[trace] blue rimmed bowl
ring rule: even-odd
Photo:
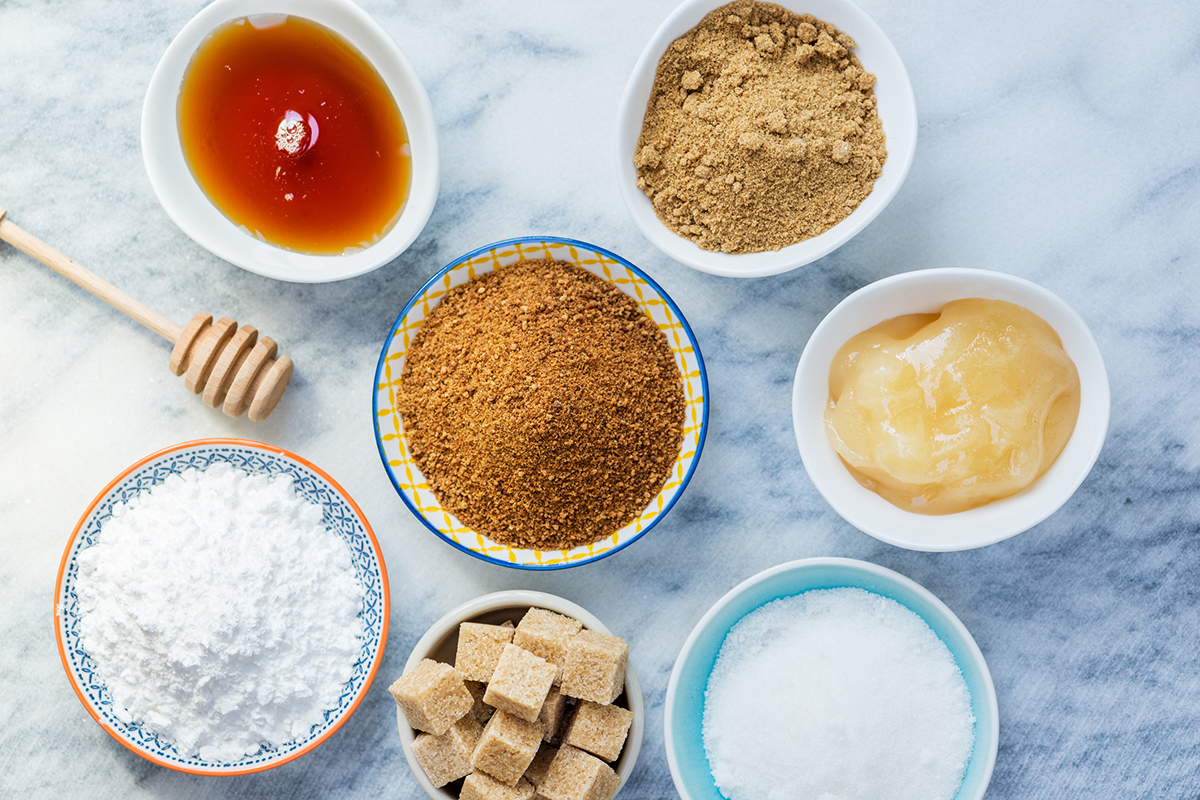
[[[973,750],[954,800],[981,800],[987,788],[998,752],[999,716],[994,686],[983,655],[964,625],[944,603],[922,586],[901,574],[868,562],[842,558],[811,558],[781,564],[747,579],[722,597],[703,617],[685,641],[672,672],[666,692],[664,730],[667,759],[676,789],[683,800],[725,800],[715,783],[704,748],[702,728],[706,687],[726,635],[739,620],[771,601],[818,589],[857,588],[891,599],[918,615],[947,647],[965,678],[975,722]]]
[[[178,444],[145,457],[122,472],[100,492],[78,522],[61,560],[55,593],[55,624],[59,653],[69,680],[86,710],[108,734],[133,752],[158,765],[188,773],[206,775],[236,775],[258,772],[287,763],[313,750],[335,732],[354,712],[370,687],[381,661],[388,630],[390,599],[385,565],[372,529],[359,508],[339,484],[317,466],[285,450],[257,442],[235,439],[205,439]],[[348,545],[355,573],[365,592],[360,615],[365,629],[359,658],[335,708],[326,711],[323,720],[302,737],[230,763],[211,761],[179,752],[172,744],[140,726],[122,721],[114,711],[111,697],[80,637],[81,610],[77,593],[78,555],[97,541],[115,506],[165,481],[167,477],[192,468],[202,470],[220,461],[252,474],[285,475],[292,477],[297,494],[322,508],[324,524]]]
[[[376,371],[373,404],[377,445],[386,471],[400,498],[426,527],[449,545],[485,561],[519,569],[542,570],[572,567],[598,560],[630,545],[658,523],[681,496],[697,464],[705,439],[708,418],[707,379],[700,349],[692,331],[675,303],[650,277],[626,259],[600,247],[573,239],[530,236],[505,240],[479,248],[450,263],[431,278],[406,305],[385,340]],[[569,550],[522,549],[506,546],[468,528],[441,506],[412,457],[404,437],[403,419],[395,410],[395,396],[410,345],[425,320],[449,290],[476,277],[524,259],[549,259],[571,263],[590,271],[634,299],[665,334],[681,374],[686,404],[682,446],[663,488],[636,520],[596,542]]]

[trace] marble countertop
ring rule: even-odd
[[[428,89],[441,128],[442,189],[431,221],[409,251],[374,273],[338,283],[305,286],[264,279],[218,260],[183,235],[156,203],[142,165],[138,127],[145,88],[161,53],[201,2],[1,0],[0,5],[0,199],[13,221],[177,322],[204,310],[248,322],[274,337],[298,364],[294,383],[266,423],[229,419],[201,405],[167,369],[167,343],[5,244],[0,252],[0,795],[27,797],[422,798],[402,754],[388,688],[420,634],[441,614],[476,595],[507,588],[537,588],[577,601],[629,640],[648,706],[645,742],[625,800],[674,796],[662,739],[662,704],[672,664],[688,632],[712,603],[741,580],[785,560],[827,555],[861,558],[897,570],[932,590],[963,619],[989,661],[999,700],[1001,744],[988,798],[1195,797],[1200,790],[1200,433],[1196,401],[1200,376],[1200,12],[1187,0],[1148,0],[1142,4],[862,0],[907,62],[921,118],[917,156],[909,178],[891,205],[852,242],[808,267],[771,278],[734,280],[693,272],[658,253],[639,235],[619,199],[614,172],[615,112],[631,68],[674,0],[611,3],[366,1],[362,4],[402,46]],[[59,560],[78,517],[110,479],[134,461],[169,444],[212,435],[251,438],[282,446],[322,466],[358,501],[380,538],[392,585],[392,623],[381,673],[358,712],[328,741],[306,757],[263,774],[227,779],[197,777],[159,768],[125,750],[89,718],[63,674],[53,635],[53,593]],[[407,298],[439,267],[481,244],[524,233],[571,236],[609,248],[641,266],[673,296],[697,333],[709,370],[712,429],[692,483],[666,519],[635,546],[583,568],[536,575],[481,563],[430,536],[397,498],[380,463],[373,437],[370,383],[383,340]],[[950,265],[993,269],[1032,279],[1068,300],[1092,328],[1106,360],[1112,391],[1111,432],[1094,470],[1065,508],[1023,535],[975,551],[935,554],[899,550],[858,532],[832,511],[807,479],[792,433],[790,395],[795,367],[808,336],[829,310],[855,288],[897,272]]]

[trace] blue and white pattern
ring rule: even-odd
[[[281,763],[312,747],[338,727],[366,692],[380,657],[387,626],[387,588],[381,557],[366,525],[345,496],[327,479],[283,451],[250,442],[184,445],[150,458],[108,489],[87,513],[68,548],[55,612],[64,664],[87,706],[103,727],[134,750],[167,767],[207,774],[234,774],[256,771]],[[138,725],[122,722],[114,708],[109,694],[80,638],[81,610],[76,590],[78,554],[98,541],[115,505],[121,504],[159,484],[169,476],[191,469],[203,470],[220,461],[255,475],[286,475],[292,478],[297,495],[323,508],[323,523],[348,546],[355,572],[365,591],[360,614],[365,630],[359,658],[335,708],[327,709],[323,720],[305,736],[229,763],[212,761],[180,753],[172,744]]]

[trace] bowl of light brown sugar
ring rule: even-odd
[[[618,188],[634,222],[652,244],[674,260],[703,272],[732,277],[758,277],[791,270],[829,254],[863,230],[894,198],[914,161],[918,121],[912,88],[900,56],[879,26],[852,0],[789,0],[781,5],[755,1],[685,0],[654,33],[634,68],[618,110]]]
[[[679,499],[696,466],[707,431],[707,379],[698,343],[678,307],[654,281],[626,259],[595,245],[564,238],[521,237],[488,245],[466,254],[435,274],[404,308],[385,341],[376,372],[374,403],[377,442],[384,467],[401,499],[425,526],[448,544],[482,560],[520,569],[560,569],[594,561],[623,549],[655,526]]]
[[[536,787],[538,796],[611,800],[632,775],[640,750],[645,725],[644,702],[627,643],[587,610],[560,596],[525,590],[505,590],[472,599],[445,614],[418,640],[391,691],[396,701],[399,738],[414,776],[431,800],[490,797],[532,797]]]

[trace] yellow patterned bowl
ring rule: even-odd
[[[696,467],[705,439],[708,415],[707,378],[698,343],[678,307],[652,279],[624,258],[602,248],[576,240],[533,236],[509,239],[482,247],[456,260],[434,275],[404,308],[385,341],[375,376],[374,413],[377,444],[385,469],[402,500],[426,527],[452,546],[482,560],[514,568],[534,570],[562,569],[598,560],[630,545],[656,524],[678,500]],[[636,300],[646,315],[665,333],[682,377],[686,405],[683,441],[671,473],[660,492],[636,520],[599,541],[569,550],[512,549],[468,528],[440,505],[408,450],[401,417],[395,410],[395,390],[399,385],[408,348],[428,315],[450,289],[495,269],[524,259],[551,259],[571,263],[588,270]]]

